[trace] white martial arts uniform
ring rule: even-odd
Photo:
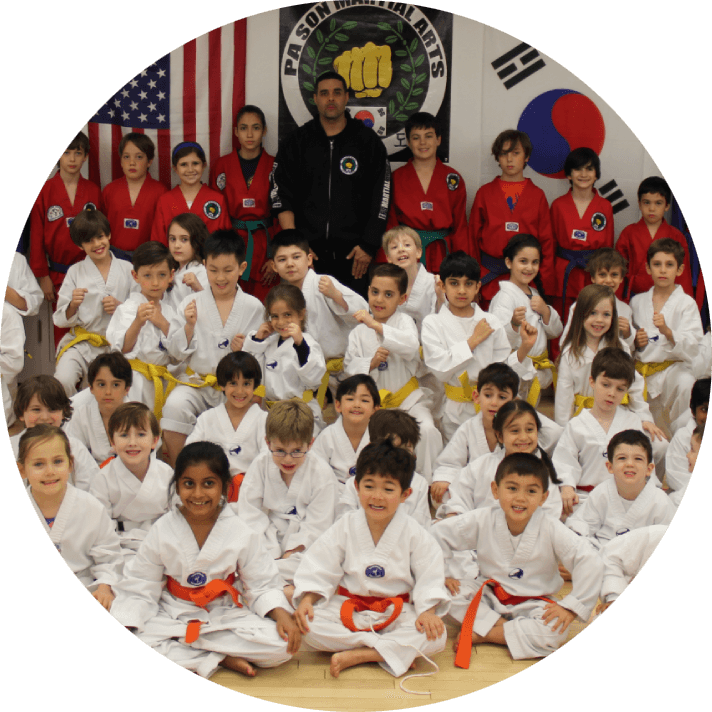
[[[646,381],[648,400],[657,425],[671,435],[670,424],[689,408],[690,394],[695,378],[692,372],[693,362],[699,351],[699,345],[703,337],[702,325],[699,310],[695,301],[685,293],[677,284],[660,312],[673,335],[674,345],[653,325],[653,288],[647,292],[637,295],[631,300],[632,316],[636,329],[645,328],[649,341],[644,349],[635,351],[636,360],[646,363],[659,363],[668,360],[676,362],[663,370],[647,377]]]
[[[436,312],[437,296],[435,290],[435,275],[427,271],[423,264],[419,263],[416,278],[413,283],[409,292],[405,304],[397,306],[397,311],[409,315],[415,322],[420,335],[423,319],[428,315]]]
[[[150,459],[148,469],[142,481],[127,469],[119,457],[115,457],[101,469],[91,484],[90,491],[106,508],[118,531],[124,553],[135,552],[153,523],[170,508],[169,487],[173,474],[173,469],[164,462],[156,459]]]
[[[531,295],[527,295],[521,288],[509,281],[499,281],[499,290],[492,300],[489,307],[489,313],[497,317],[503,325],[513,351],[518,349],[521,344],[521,335],[512,328],[511,321],[515,309],[519,307],[526,307],[525,319],[529,324],[537,328],[537,338],[530,352],[531,356],[536,357],[544,355],[548,352],[548,340],[557,338],[562,333],[563,327],[560,317],[556,310],[550,305],[550,314],[549,323],[545,324],[542,317],[531,308],[531,298],[540,295],[538,291],[530,284]],[[553,371],[549,369],[536,370],[536,375],[542,389],[551,385],[553,381]],[[532,384],[532,380],[521,380],[519,394],[521,398],[526,399]]]
[[[549,516],[540,507],[535,511],[522,534],[515,538],[509,531],[504,512],[498,504],[490,508],[479,509],[435,523],[431,530],[444,552],[447,574],[454,550],[476,549],[480,571],[477,581],[461,581],[460,591],[451,604],[451,615],[461,622],[474,595],[486,580],[494,579],[512,596],[547,596],[574,614],[584,623],[588,620],[599,594],[604,565],[592,546],[569,530],[559,520]],[[567,639],[569,631],[555,632],[541,620],[547,601],[534,599],[510,606],[500,603],[489,586],[485,586],[472,630],[485,637],[501,616],[505,618],[504,633],[508,649],[515,660],[546,656],[557,649]],[[560,561],[572,573],[573,589],[560,602],[556,596],[563,583],[558,567]]]
[[[319,433],[313,444],[312,451],[323,459],[330,465],[341,486],[351,477],[355,475],[356,471],[355,467],[358,456],[363,448],[371,441],[367,427],[355,452],[348,436],[345,431],[343,424],[343,416],[339,415],[338,419]]]
[[[74,459],[74,465],[70,480],[73,485],[78,489],[85,491],[90,491],[90,484],[99,472],[99,465],[88,450],[86,446],[77,438],[67,434],[70,446],[71,453]],[[16,460],[19,454],[19,442],[26,429],[10,437],[11,444]]]
[[[52,526],[49,526],[32,495],[31,486],[26,487],[31,502],[46,532],[66,563],[85,587],[94,592],[99,584],[106,584],[114,588],[121,578],[124,560],[121,550],[118,536],[106,510],[91,494],[75,488],[71,483],[67,483],[67,489]]]
[[[667,525],[660,524],[641,527],[632,531],[621,537],[616,537],[604,545],[600,552],[604,565],[604,574],[600,597],[602,601],[606,603],[616,600],[648,560],[667,530]]]
[[[185,298],[196,294],[192,288],[183,283],[183,279],[187,273],[193,273],[204,290],[210,289],[205,266],[198,262],[191,262],[176,271],[173,278],[173,288],[164,295],[163,301],[168,303],[176,311]]]
[[[315,649],[327,651],[339,651],[365,647],[374,648],[384,659],[379,665],[396,677],[405,673],[419,653],[429,655],[444,650],[447,635],[445,631],[437,640],[428,641],[425,634],[417,631],[414,624],[420,614],[434,607],[437,616],[446,615],[450,597],[444,586],[443,556],[431,535],[399,506],[376,546],[373,541],[363,508],[348,512],[323,534],[305,554],[295,576],[294,606],[306,592],[313,592],[324,596],[314,606],[314,620],[309,622],[310,632],[303,637]],[[352,632],[342,624],[340,614],[342,605],[347,598],[337,593],[339,585],[357,596],[391,597],[408,592],[411,601],[404,602],[400,615],[387,627],[377,632],[370,631],[370,626],[385,622],[392,612],[390,606],[383,615],[368,611],[353,614],[354,625],[367,631]]]
[[[481,456],[491,452],[487,442],[481,411],[461,425],[441,452],[436,461],[436,469],[433,476],[433,481],[453,482],[461,470]],[[551,456],[560,437],[563,432],[563,428],[539,412],[538,414],[542,426],[538,433],[538,441],[540,446]]]
[[[13,288],[21,297],[25,299],[27,306],[26,310],[17,310],[21,316],[30,316],[38,314],[42,303],[44,299],[43,293],[25,257],[20,253],[14,252],[12,263],[8,277],[7,286]]]
[[[53,316],[54,325],[63,328],[80,327],[90,332],[106,338],[106,333],[111,317],[104,309],[102,300],[110,295],[122,303],[127,300],[131,292],[139,289],[131,274],[131,264],[112,255],[108,276],[105,282],[99,270],[89,256],[69,267],[57,297],[57,306]],[[109,351],[109,346],[93,346],[87,341],[81,341],[70,348],[63,354],[56,366],[54,375],[62,383],[68,396],[72,396],[76,391],[76,385],[79,380],[85,378],[89,363],[100,354]],[[73,289],[84,288],[89,289],[76,312],[71,318],[67,318],[66,313],[71,301]],[[73,330],[62,338],[57,348],[57,353],[74,338]]]
[[[303,552],[298,552],[285,559],[280,558],[285,552],[302,545],[307,549],[333,522],[339,494],[338,482],[328,464],[312,452],[307,453],[298,469],[294,473],[289,489],[285,484],[280,471],[269,451],[263,451],[254,460],[248,469],[241,487],[239,500],[235,506],[240,518],[254,531],[259,533],[270,556],[276,560],[279,571],[285,583],[291,583]]]
[[[17,377],[24,367],[25,332],[23,319],[18,310],[6,301],[3,303],[0,330],[0,376],[3,406],[6,423],[9,427],[14,421],[13,401],[17,389],[16,384]]]
[[[245,473],[252,462],[262,450],[266,450],[265,433],[265,424],[268,412],[262,410],[257,404],[252,404],[244,415],[237,429],[233,428],[225,404],[221,404],[205,412],[199,416],[195,427],[186,440],[185,445],[198,441],[205,441],[212,442],[221,446],[227,455],[230,465],[230,471],[232,475]]]
[[[630,327],[630,334],[628,338],[624,338],[619,334],[621,342],[625,343],[631,353],[634,349],[635,329],[632,323],[632,309],[628,304],[615,297],[617,313],[618,317],[623,317],[628,320]],[[570,328],[576,303],[575,301],[571,306],[569,312],[568,319],[560,336],[559,344],[563,344]]]
[[[703,336],[699,344],[699,350],[697,356],[692,359],[692,369],[695,379],[707,378],[710,377],[712,368],[712,332],[708,331]]]
[[[167,336],[150,321],[146,321],[141,328],[133,348],[123,355],[129,360],[137,359],[147,364],[169,367],[177,363],[166,350]],[[106,337],[113,349],[123,353],[125,334],[136,318],[139,306],[150,301],[140,292],[135,292],[113,313],[106,332]],[[141,402],[153,410],[155,402],[155,387],[153,382],[134,369],[132,384],[128,394],[129,400]],[[162,315],[170,322],[175,316],[175,311],[165,298],[160,303]],[[165,393],[167,381],[162,379]],[[180,374],[181,381],[186,377]]]
[[[171,356],[193,370],[196,374],[187,380],[200,384],[205,376],[214,376],[219,360],[230,351],[230,343],[237,333],[246,335],[252,330],[259,328],[263,318],[263,306],[257,299],[245,293],[238,287],[231,310],[224,325],[211,290],[207,289],[188,296],[181,302],[170,325],[167,347]],[[197,388],[179,385],[171,392],[164,407],[161,422],[161,429],[189,435],[194,427],[198,416],[206,410],[224,402],[223,392],[211,386]],[[191,342],[187,342],[185,330],[186,321],[184,314],[185,308],[192,300],[196,300],[197,318]]]
[[[594,489],[581,507],[566,520],[566,526],[589,541],[598,549],[615,537],[623,535],[635,529],[653,524],[669,524],[676,510],[666,494],[655,486],[651,477],[636,499],[632,501],[626,500],[618,494],[616,483],[614,479],[605,480]]]
[[[87,391],[78,392],[71,400],[74,408],[72,416],[69,422],[65,424],[64,429],[68,436],[72,436],[83,443],[97,463],[101,464],[113,454],[112,447],[105,429],[96,399]],[[129,398],[125,396],[123,403],[129,402]],[[160,449],[160,443],[156,449]]]
[[[531,380],[535,374],[531,359],[525,359],[524,363],[519,362],[516,353],[512,352],[503,326],[497,318],[474,305],[474,316],[467,318],[454,316],[446,303],[438,313],[427,316],[424,320],[421,334],[425,365],[440,380],[456,388],[461,388],[459,377],[466,371],[471,384],[476,383],[479,371],[493,362],[504,362],[511,366],[522,380]],[[442,413],[442,429],[446,443],[453,435],[458,427],[475,414],[473,401],[461,403],[446,398]],[[472,351],[466,341],[473,333],[477,324],[484,317],[495,331]]]
[[[428,498],[428,481],[421,475],[414,471],[411,485],[412,491],[408,498],[401,505],[405,512],[423,526],[429,529],[431,520]],[[355,485],[355,476],[351,476],[346,481],[341,491],[341,495],[336,510],[336,520],[349,511],[362,508]]]
[[[268,401],[277,401],[303,397],[304,392],[318,389],[326,372],[326,364],[323,351],[315,337],[308,333],[303,333],[303,342],[309,350],[306,362],[302,367],[299,360],[294,341],[291,337],[283,341],[278,333],[274,332],[261,341],[254,340],[256,330],[252,330],[246,337],[243,350],[255,356],[260,366],[263,376],[262,380]],[[324,426],[320,406],[315,397],[307,403],[314,414],[316,433]]]
[[[694,418],[691,418],[686,425],[676,431],[667,450],[665,462],[666,474],[666,483],[670,491],[668,496],[675,506],[679,506],[683,494],[691,477],[687,455],[691,448],[691,438],[696,425]]]
[[[386,390],[395,393],[408,384],[411,379],[416,377],[421,363],[419,352],[420,345],[417,328],[412,317],[396,311],[383,326],[383,336],[364,324],[357,325],[349,335],[344,361],[344,371],[349,375],[364,374],[373,377],[379,390]],[[420,428],[420,439],[415,451],[418,469],[430,484],[435,461],[443,446],[442,435],[435,425],[431,409],[430,391],[419,387],[409,393],[398,407],[411,415],[418,421]],[[379,347],[387,349],[389,353],[388,359],[372,371],[369,364]]]
[[[278,636],[275,623],[264,616],[277,607],[290,611],[276,567],[264,550],[260,535],[243,522],[229,506],[224,506],[205,543],[199,548],[191,527],[176,507],[158,520],[148,533],[135,556],[127,563],[124,577],[117,588],[111,612],[124,626],[135,628],[139,638],[172,661],[207,678],[214,673],[225,656],[236,656],[262,667],[273,667],[288,660],[287,643]],[[176,597],[168,591],[166,583],[168,575],[185,587],[200,587],[216,579],[226,580],[233,573],[236,577],[234,587],[239,590],[244,606],[239,608],[228,594],[219,596],[203,607]],[[197,640],[189,644],[185,642],[187,623],[192,620],[202,621]]]

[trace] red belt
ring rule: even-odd
[[[400,594],[392,597],[360,596],[352,593],[340,586],[337,591],[338,595],[348,597],[342,605],[340,614],[343,625],[353,632],[370,631],[371,628],[358,629],[353,622],[353,615],[354,611],[360,612],[369,610],[383,614],[389,606],[393,605],[394,609],[389,618],[385,621],[373,626],[373,631],[378,631],[387,627],[400,615],[404,602],[409,602],[409,593]]]
[[[534,599],[552,602],[549,598],[542,596],[517,596],[509,593],[494,579],[488,579],[482,584],[469,605],[463,620],[454,665],[468,670],[470,663],[472,648],[472,635],[474,623],[485,586],[490,585],[499,602],[505,605],[517,605],[526,601]]]
[[[578,486],[577,485],[576,490],[584,492],[589,493],[595,489],[595,486]]]
[[[238,607],[243,607],[238,598],[238,592],[233,586],[236,574],[232,573],[225,580],[215,579],[201,587],[193,588],[183,586],[171,577],[167,575],[167,588],[170,593],[177,598],[191,602],[202,608],[220,596],[228,593]],[[195,641],[199,636],[199,632],[202,621],[196,619],[189,621],[186,633],[185,642],[189,644]]]

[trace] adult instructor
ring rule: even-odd
[[[367,289],[367,269],[381,243],[387,220],[391,188],[390,166],[384,145],[374,131],[352,117],[346,108],[350,96],[344,77],[333,71],[327,71],[317,79],[314,96],[318,116],[295,130],[281,141],[271,176],[271,198],[272,210],[283,229],[298,228],[307,239],[318,262],[315,266],[319,273],[328,274],[365,296]]]

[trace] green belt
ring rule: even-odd
[[[449,233],[449,230],[443,229],[444,230],[434,231],[416,230],[420,237],[422,246],[422,252],[420,260],[424,266],[426,263],[425,254],[427,245],[438,240],[442,240],[445,244],[446,254],[449,254],[449,249],[447,243],[446,238]]]
[[[246,253],[247,268],[241,277],[245,281],[249,280],[250,276],[254,246],[252,233],[260,229],[264,229],[267,236],[267,242],[269,246],[269,236],[268,229],[271,225],[271,220],[265,219],[250,221],[244,221],[232,219],[232,225],[235,230],[246,230],[248,234]]]

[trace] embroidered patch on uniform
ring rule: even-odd
[[[123,223],[123,227],[126,229],[134,229],[139,230],[139,220],[135,219],[128,218],[124,218]]]
[[[505,225],[505,230],[508,232],[519,232],[519,223],[517,222],[506,222]]]
[[[296,516],[298,514],[296,506],[294,506],[290,508],[286,513],[288,515]]]
[[[446,179],[447,181],[447,185],[449,190],[453,191],[457,189],[459,185],[460,181],[460,176],[455,173],[448,174]]]
[[[274,361],[266,363],[265,365],[267,369],[272,370],[273,370],[277,367],[278,363],[275,359]]]
[[[203,210],[205,215],[210,219],[217,219],[221,213],[221,209],[219,204],[215,201],[209,201],[205,203]]]
[[[69,228],[73,222],[74,218],[75,217],[67,217],[66,220],[66,227]]]
[[[592,228],[596,231],[602,231],[606,227],[607,223],[605,215],[603,213],[597,212],[592,216],[591,220],[591,224]]]
[[[372,565],[367,567],[365,571],[365,575],[370,578],[383,578],[385,575],[385,570],[382,566],[378,565]]]
[[[579,241],[587,241],[587,231],[574,229],[571,235],[571,239]]]
[[[387,362],[381,362],[378,366],[378,370],[380,371],[384,371],[388,369],[388,365]]]
[[[521,579],[523,577],[524,573],[522,569],[518,568],[513,570],[508,574],[509,578],[517,579]]]
[[[226,174],[223,172],[217,176],[216,181],[216,185],[219,190],[222,191],[225,189],[226,185]]]
[[[218,348],[223,349],[227,348],[229,345],[229,340],[226,338],[218,342]]]
[[[207,580],[207,575],[202,572],[194,572],[187,577],[187,583],[191,586],[202,586],[206,584]]]
[[[649,342],[656,342],[659,340],[660,336],[661,335],[657,335],[653,336],[649,336],[648,339]]]
[[[166,352],[167,350],[163,343],[161,339],[159,339],[158,346],[159,350],[163,352]]]
[[[232,448],[229,450],[229,454],[236,456],[240,453],[242,449],[241,446],[236,446],[238,447]]]
[[[616,531],[616,535],[619,536],[624,534],[630,532],[630,530],[631,529],[623,527],[625,528],[621,528]]]
[[[358,163],[355,157],[351,156],[346,156],[341,159],[340,164],[340,170],[346,175],[351,175],[355,173],[358,169]]]
[[[54,221],[64,216],[61,206],[57,205],[53,205],[48,209],[47,213],[47,217],[48,221]]]
[[[420,204],[421,210],[426,211],[424,210],[431,211],[434,209],[433,202],[423,201]]]
[[[356,468],[355,466],[351,466],[353,467],[349,468],[349,475],[351,476],[355,476],[356,474]]]
[[[253,208],[257,205],[255,199],[251,198],[244,198],[242,202],[243,202],[243,207],[246,208]]]
[[[62,548],[61,549],[61,544],[57,543],[55,546],[58,552],[61,554]]]

